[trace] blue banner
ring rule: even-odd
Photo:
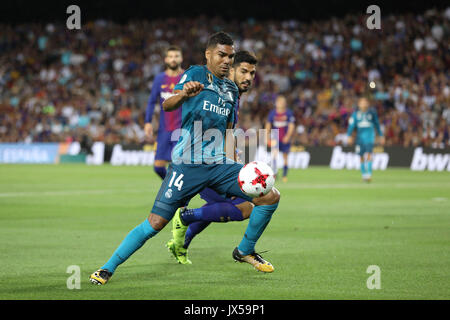
[[[34,143],[30,144],[10,143],[0,143],[0,163],[18,163],[51,164],[57,163],[59,158],[59,143]]]

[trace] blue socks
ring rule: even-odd
[[[360,167],[361,173],[363,177],[364,178],[373,176],[372,175],[372,160],[363,160],[365,161],[361,161],[361,165]]]
[[[225,202],[211,202],[213,203],[208,203],[201,208],[195,209],[187,209],[182,216],[182,221],[189,225],[185,236],[184,249],[188,248],[193,238],[204,230],[212,222],[242,221],[243,219],[242,212],[233,204]]]
[[[241,212],[237,207],[230,203],[224,202],[208,204],[201,208],[185,210],[181,215],[181,217],[184,223],[189,226],[186,233],[184,247],[187,249],[190,243],[195,236],[201,232],[212,222],[242,221],[243,217]],[[256,243],[262,234],[271,219],[273,212],[278,208],[278,204],[257,206],[252,211],[244,237],[238,247],[241,254],[246,255],[254,252],[254,248]]]
[[[166,175],[167,171],[165,167],[154,166],[154,170],[164,181],[164,179]]]
[[[270,222],[272,215],[277,208],[278,207],[278,203],[271,205],[267,205],[255,206],[250,216],[249,222],[245,233],[243,238],[238,247],[239,252],[243,255],[247,255],[253,253],[255,250],[255,245],[265,229],[268,223]]]
[[[364,177],[366,173],[365,162],[366,161],[361,161],[360,168],[361,173],[363,177]]]
[[[130,231],[105,265],[100,268],[103,269],[107,269],[109,272],[114,273],[116,268],[125,261],[137,250],[150,238],[156,235],[159,231],[153,229],[147,218],[145,221]]]
[[[187,209],[181,214],[181,218],[185,225],[189,225],[192,223],[200,221],[211,222],[219,222],[238,221],[242,221],[243,217],[241,211],[234,205],[230,203],[226,202],[215,203],[206,205],[200,208],[194,209]]]
[[[372,161],[367,161],[367,174],[371,176],[372,176]]]
[[[211,222],[207,221],[197,221],[199,222],[194,222],[190,224],[186,232],[185,237],[185,241],[183,246],[186,250],[188,248],[193,238],[200,233],[207,227],[208,227]]]
[[[286,165],[284,165],[283,168],[283,177],[286,177],[287,175],[288,170],[288,166]]]

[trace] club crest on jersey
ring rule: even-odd
[[[213,78],[212,74],[208,73],[207,74],[207,78],[208,82],[212,84],[213,82]]]

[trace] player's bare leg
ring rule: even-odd
[[[250,202],[246,201],[244,202],[236,205],[236,206],[241,212],[244,219],[244,220],[249,218],[254,207],[254,204]]]

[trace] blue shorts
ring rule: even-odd
[[[165,178],[157,195],[151,212],[158,215],[170,221],[178,208],[185,205],[193,197],[204,189],[209,187],[222,197],[226,198],[230,198],[234,196],[242,199],[245,201],[252,201],[252,198],[243,193],[239,186],[237,179],[239,172],[243,165],[235,162],[229,164],[170,164]]]
[[[206,188],[200,192],[200,197],[208,203],[206,204],[218,203],[223,202],[227,202],[236,205],[244,202],[248,200],[246,200],[242,198],[237,197],[233,199],[224,197],[212,189],[210,188]]]
[[[171,158],[172,151],[175,146],[177,143],[177,141],[172,141],[171,138],[172,132],[170,131],[160,130],[162,131],[158,131],[157,140],[157,147],[155,156],[155,160],[162,160],[169,161],[170,163],[172,156]]]
[[[291,145],[290,143],[285,143],[279,142],[279,151],[283,153],[289,153]]]
[[[366,144],[357,144],[355,147],[355,152],[361,156],[361,157],[366,153],[372,153],[373,151],[374,144],[372,143],[368,143]]]

